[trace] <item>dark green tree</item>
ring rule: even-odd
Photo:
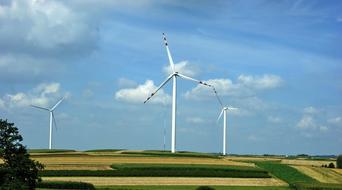
[[[14,123],[9,123],[5,120],[0,119],[0,158],[3,162],[3,164],[0,164],[0,189],[34,189],[37,183],[40,179],[38,175],[38,171],[43,169],[43,165],[36,161],[31,160],[25,146],[20,143],[23,139],[19,133],[18,128],[14,126]]]
[[[340,155],[337,157],[336,166],[336,167],[342,169],[342,155]]]

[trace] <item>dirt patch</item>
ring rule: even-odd
[[[186,177],[188,178],[182,177],[43,177],[43,180],[50,181],[79,181],[91,183],[97,186],[123,185],[212,185],[235,186],[287,186],[287,183],[277,179],[271,178],[263,179],[249,178],[251,179],[243,178],[210,178]]]

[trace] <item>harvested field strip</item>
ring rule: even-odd
[[[332,169],[328,168],[322,168],[307,166],[292,166],[307,175],[323,183],[342,183],[342,174],[340,174],[336,172]]]
[[[195,190],[200,186],[185,186],[173,185],[170,185],[166,186],[97,186],[96,189],[101,190]],[[277,186],[276,187],[264,186],[229,186],[229,190],[288,190],[291,188],[287,187]],[[209,186],[215,188],[215,190],[228,190],[227,186],[218,186],[214,185],[216,186]]]
[[[299,165],[304,166],[302,165],[310,166],[314,166],[321,167],[321,166],[326,164],[327,165],[332,162],[333,162],[335,161],[330,161],[314,160],[306,160],[290,159],[283,159],[281,162],[281,163],[291,165]]]
[[[290,166],[276,162],[256,162],[256,165],[262,168],[267,170],[272,174],[281,179],[291,184],[299,182],[313,183],[317,183],[318,181],[300,172],[296,169]]]
[[[48,157],[42,157],[37,156],[32,158],[46,165],[53,164],[88,164],[86,165],[92,164],[109,165],[119,163],[141,163],[164,164],[209,164],[224,165],[247,166],[254,166],[254,163],[248,163],[232,161],[225,160],[221,159],[201,158],[173,158],[165,157],[161,158],[155,157],[127,157],[95,156],[90,156],[86,155],[82,156],[52,157],[54,156]]]
[[[112,165],[113,170],[100,170],[96,171],[88,170],[45,170],[40,172],[40,176],[101,176],[134,177],[197,177],[221,177],[244,178],[269,178],[271,177],[266,170],[251,167],[225,166],[198,165],[186,165],[182,164],[174,165],[148,164],[118,164],[116,165]]]
[[[50,165],[45,165],[45,170],[111,170],[112,168],[108,165],[102,165],[98,164],[94,165],[88,164],[90,165],[82,164],[48,164]]]
[[[190,185],[194,186],[207,185],[213,185],[236,186],[287,186],[287,184],[280,180],[272,178],[261,179],[257,179],[251,178],[252,179],[240,178],[210,178],[176,177],[152,177],[154,178],[148,177],[43,177],[43,181],[78,181],[90,183],[97,186],[102,186],[125,185],[161,185],[159,186],[166,185]]]
[[[342,169],[338,169],[337,168],[333,169],[334,171],[342,175]]]

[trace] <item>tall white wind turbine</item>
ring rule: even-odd
[[[47,111],[49,111],[50,117],[49,134],[49,149],[53,148],[52,147],[52,130],[53,122],[56,128],[56,123],[54,115],[54,111],[57,107],[64,99],[64,97],[62,98],[51,108],[46,108],[38,106],[32,105],[31,106],[35,108],[41,109]]]
[[[227,112],[230,110],[235,110],[239,108],[229,107],[223,107],[219,116],[217,120],[221,120],[220,119],[223,114],[223,151],[222,151],[224,156],[225,154],[226,156],[226,138],[227,122]]]
[[[151,99],[168,81],[172,79],[173,83],[172,102],[172,118],[171,123],[172,127],[171,150],[172,153],[175,153],[176,149],[176,112],[177,86],[177,77],[178,77],[195,82],[209,87],[213,87],[212,86],[206,83],[201,81],[184,75],[176,71],[175,68],[173,60],[169,49],[167,40],[165,35],[163,32],[163,38],[167,53],[172,74],[167,77],[157,88],[144,102],[145,103]]]

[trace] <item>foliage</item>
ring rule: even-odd
[[[38,171],[43,169],[43,165],[38,162],[31,160],[25,146],[20,143],[23,139],[19,132],[17,127],[15,127],[13,123],[9,123],[5,120],[0,119],[0,157],[4,163],[0,165],[1,174],[0,175],[1,188],[6,189],[21,189],[25,187],[29,189],[34,189],[37,183],[40,179],[38,176]]]
[[[328,166],[328,168],[335,168],[335,165],[332,163],[331,162]]]
[[[342,169],[342,155],[340,155],[337,157],[336,166],[336,167]]]
[[[157,177],[232,177],[255,178],[271,178],[267,171],[251,167],[227,166],[198,165],[180,164],[164,164],[166,165],[158,164],[118,164],[116,165],[112,165],[113,170],[50,170],[45,170],[40,172],[40,176],[134,176]]]
[[[37,185],[38,188],[45,188],[62,189],[82,189],[93,190],[95,189],[94,185],[90,184],[91,183],[79,182],[72,182],[54,181],[42,181],[44,182],[39,182]]]
[[[318,182],[314,179],[300,172],[294,168],[290,166],[276,162],[266,161],[264,162],[255,162],[256,165],[267,170],[274,175],[279,178],[285,181],[290,184],[298,182],[300,182],[314,183]]]

